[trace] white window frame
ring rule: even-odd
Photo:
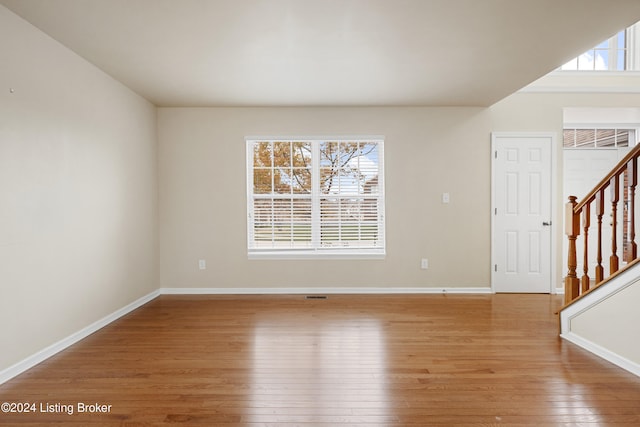
[[[386,256],[385,223],[384,160],[384,136],[335,136],[315,137],[249,136],[245,137],[246,149],[247,205],[247,247],[249,259],[381,259]],[[311,173],[312,187],[311,197],[312,215],[312,239],[309,247],[301,248],[257,248],[254,241],[254,204],[255,196],[253,192],[254,167],[253,150],[254,144],[260,142],[309,142],[312,146],[312,169]],[[377,245],[368,248],[362,247],[323,247],[320,243],[320,201],[323,196],[320,190],[320,151],[319,147],[321,142],[375,142],[378,146],[378,181],[377,188],[378,192]]]
[[[593,146],[585,144],[585,145],[576,146],[575,143],[576,131],[583,130],[591,130],[595,131],[594,138],[597,134],[597,131],[603,131],[607,130],[616,131],[628,131],[628,145],[623,147],[633,148],[637,143],[638,128],[627,126],[609,126],[605,125],[601,126],[571,126],[565,125],[563,131],[574,131],[574,146],[564,146],[564,134],[562,143],[563,149],[605,149],[622,148],[618,144],[616,133],[614,145],[609,145],[601,146],[597,145],[597,137],[592,141],[594,145]]]
[[[640,22],[626,29],[627,56],[626,65],[626,71],[640,71]]]

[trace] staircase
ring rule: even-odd
[[[638,158],[640,154],[640,144],[632,150],[580,201],[572,195],[565,207],[565,233],[569,240],[568,259],[568,271],[565,281],[565,303],[560,312],[561,336],[566,339],[640,376],[640,342],[637,328],[640,323],[640,259],[638,255],[636,240],[636,189],[638,182]],[[610,227],[611,241],[603,242],[603,227]],[[578,279],[578,265],[583,275]],[[593,252],[596,256],[594,262],[589,255]]]

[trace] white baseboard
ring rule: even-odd
[[[407,287],[380,288],[368,287],[309,287],[305,288],[162,288],[146,295],[75,333],[55,343],[0,372],[0,385],[76,343],[86,337],[161,295],[221,295],[282,294],[401,294],[489,294],[493,293],[490,287],[443,287],[439,288]]]
[[[640,377],[640,365],[621,356],[601,346],[583,338],[582,337],[571,332],[567,332],[559,335],[564,339],[606,360],[635,375]]]
[[[84,328],[15,364],[1,371],[0,372],[0,385],[13,378],[81,340],[86,337],[136,309],[157,297],[161,293],[157,290],[144,296],[120,309]]]
[[[372,287],[323,287],[267,288],[228,288],[160,288],[160,294],[165,295],[232,295],[236,294],[240,295],[279,294],[489,294],[493,293],[490,287],[446,287],[442,288],[408,287],[386,287],[382,288]]]

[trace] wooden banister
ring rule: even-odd
[[[632,149],[623,159],[619,161],[617,165],[594,187],[581,201],[577,203],[576,210],[581,210],[586,203],[591,203],[595,198],[596,193],[602,188],[606,188],[611,179],[615,175],[619,175],[627,166],[629,160],[633,159],[637,159],[640,155],[640,144]]]
[[[638,159],[640,155],[640,145],[636,145],[579,203],[575,196],[570,196],[565,208],[565,233],[569,241],[567,273],[565,280],[565,305],[570,303],[604,282],[609,277],[637,263],[637,245],[635,241],[635,224],[636,200],[635,193],[638,181]],[[595,235],[590,232],[592,212],[596,218],[596,265],[594,269],[595,281],[591,281],[588,255],[590,237]],[[610,195],[611,235],[611,244],[602,244],[603,219],[606,210],[605,196],[607,189]],[[623,222],[622,226],[624,237],[622,242],[618,242],[619,216],[619,205],[621,193],[623,205]],[[577,277],[578,262],[577,251],[579,239],[582,239],[582,278]],[[605,275],[603,263],[603,248],[610,249],[608,274]],[[618,256],[619,247],[623,248],[623,257]],[[622,259],[623,265],[619,265]]]

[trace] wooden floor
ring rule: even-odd
[[[318,426],[586,425],[591,426],[640,425],[640,379],[558,338],[557,310],[562,303],[560,295],[330,295],[327,300],[307,299],[302,296],[162,296],[0,387],[0,402],[36,402],[35,413],[0,413],[0,425],[123,425],[132,426],[174,424],[210,426]],[[112,405],[105,413],[78,413],[78,403]]]

